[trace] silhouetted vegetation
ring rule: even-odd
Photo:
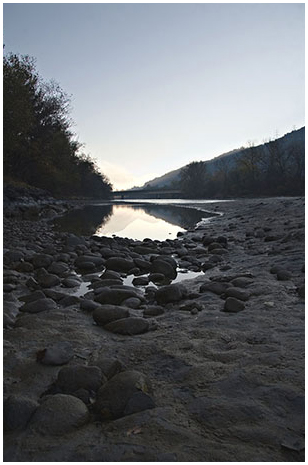
[[[178,186],[186,198],[217,198],[243,196],[305,195],[305,147],[304,128],[279,139],[274,140],[259,146],[249,143],[248,147],[233,155],[220,157],[210,162],[193,162],[182,169]],[[207,169],[211,162],[211,170]]]
[[[95,162],[91,157],[80,153],[81,145],[75,138],[71,130],[72,122],[69,115],[70,111],[70,100],[57,83],[53,82],[44,82],[36,71],[35,60],[28,56],[19,56],[15,54],[9,54],[3,58],[3,122],[4,134],[3,159],[4,181],[16,181],[47,190],[56,197],[85,197],[108,198],[112,189],[110,182],[105,175],[101,174]]]

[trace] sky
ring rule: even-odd
[[[258,144],[304,126],[305,18],[305,3],[57,3],[4,3],[3,18],[5,53],[11,52],[35,57],[39,74],[46,80],[54,79],[72,99],[73,129],[79,141],[84,144],[83,151],[95,159],[102,172],[109,178],[115,189],[125,189],[136,186],[194,161],[208,160],[228,151],[247,145],[250,140]]]

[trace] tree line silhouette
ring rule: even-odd
[[[181,171],[179,180],[174,187],[180,188],[184,197],[191,198],[209,198],[247,196],[305,195],[305,148],[304,127],[282,138],[270,141],[262,145],[256,146],[250,142],[247,148],[241,150],[236,154],[219,157],[213,161],[210,170],[208,162],[195,161],[185,166]]]
[[[35,60],[31,57],[12,54],[4,55],[3,62],[3,167],[4,183],[22,183],[47,190],[56,197],[85,197],[108,198],[112,190],[112,186],[107,177],[98,170],[95,160],[81,152],[82,145],[76,139],[71,129],[72,123],[70,116],[70,99],[55,81],[46,82],[40,77],[36,69]]]

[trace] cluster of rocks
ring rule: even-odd
[[[83,237],[72,234],[55,232],[46,220],[30,222],[27,214],[20,216],[9,215],[4,218],[4,326],[6,333],[7,370],[4,379],[4,428],[9,445],[20,431],[34,441],[29,447],[29,457],[38,437],[46,439],[87,430],[86,443],[98,424],[102,427],[104,442],[108,436],[107,424],[120,430],[128,425],[129,437],[141,429],[133,423],[141,418],[156,428],[145,441],[161,430],[168,436],[167,449],[174,446],[174,438],[181,434],[183,444],[193,441],[201,434],[199,446],[203,447],[203,428],[209,418],[215,432],[217,421],[225,436],[224,424],[227,417],[226,429],[231,428],[234,418],[243,414],[246,422],[251,420],[245,403],[242,409],[222,396],[223,413],[214,412],[217,377],[225,375],[220,384],[228,386],[228,377],[234,366],[247,367],[251,356],[257,365],[273,360],[269,374],[279,366],[281,353],[261,353],[275,346],[275,339],[260,327],[259,312],[264,317],[275,311],[279,292],[290,303],[302,304],[304,268],[299,269],[300,255],[294,255],[294,261],[285,258],[289,252],[297,253],[301,229],[275,228],[254,223],[253,214],[259,205],[254,205],[248,216],[237,213],[217,226],[193,229],[175,239],[162,241],[146,239],[139,241],[125,238]],[[166,424],[159,414],[161,406],[169,403],[173,424]],[[189,283],[178,280],[181,273],[191,271],[201,274]],[[242,393],[236,376],[230,392]],[[260,405],[261,414],[253,418],[254,428],[265,414]],[[7,446],[7,457],[15,457],[16,452]],[[300,305],[292,312],[300,319]],[[178,457],[189,458],[189,452]],[[174,426],[180,421],[182,430]],[[274,287],[276,297],[270,297]],[[190,421],[197,423],[190,429]],[[158,447],[164,442],[160,436]],[[246,448],[241,458],[245,461]],[[117,441],[123,444],[123,435]],[[46,343],[41,343],[46,334]],[[19,354],[19,343],[23,353]]]

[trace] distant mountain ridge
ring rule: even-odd
[[[155,178],[147,182],[143,186],[133,189],[158,189],[177,188],[180,182],[181,172],[188,164],[182,167]],[[237,163],[238,159],[244,155],[249,149],[249,147],[242,147],[220,155],[210,160],[204,162],[209,174],[215,174],[222,162],[228,164],[229,170]],[[305,144],[305,127],[298,129],[286,134],[279,138],[275,139],[275,141],[279,141],[282,150],[288,150],[288,148],[297,143],[301,144]],[[268,151],[268,145],[274,141],[270,140],[269,142],[256,146],[256,148],[262,148],[265,152]]]

